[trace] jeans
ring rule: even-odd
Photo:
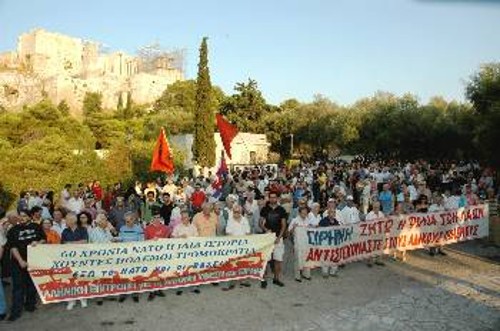
[[[11,265],[12,279],[12,295],[13,299],[11,311],[11,315],[16,316],[20,316],[23,309],[23,305],[28,308],[34,308],[37,302],[37,293],[35,287],[27,270],[25,269],[21,269],[16,261],[12,261]]]

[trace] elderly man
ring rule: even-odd
[[[326,210],[327,214],[319,223],[319,227],[323,227],[338,226],[340,225],[336,217],[336,209],[334,208],[330,208]],[[324,278],[328,278],[329,275],[336,278],[337,274],[338,266],[321,266],[322,274]]]
[[[181,223],[176,226],[173,231],[172,236],[174,238],[185,238],[198,237],[198,231],[196,227],[191,223],[189,212],[188,210],[181,210]],[[197,286],[191,291],[198,294],[200,293],[199,287]],[[176,290],[176,295],[182,295],[183,291],[180,289]]]
[[[110,229],[110,225],[105,214],[103,213],[98,213],[96,217],[95,222],[96,226],[90,230],[89,239],[89,243],[109,243],[117,241],[113,236]],[[103,305],[103,299],[98,297],[97,301],[97,305]]]
[[[381,206],[380,202],[376,201],[375,201],[372,206],[372,210],[366,215],[365,220],[366,221],[371,221],[379,219],[384,218],[384,213],[380,210]],[[373,263],[380,266],[384,266],[386,264],[385,263],[381,261],[379,257],[378,256],[373,258],[369,258],[366,263],[367,267],[372,267]]]
[[[119,240],[123,242],[129,242],[144,241],[144,233],[142,227],[135,223],[136,219],[136,214],[133,212],[126,212],[124,218],[125,216],[125,225],[122,226],[119,231]],[[139,303],[139,297],[138,293],[134,293],[132,296],[134,302]],[[120,295],[118,301],[123,302],[128,297],[125,295]]]
[[[165,238],[169,238],[171,234],[171,230],[167,225],[163,224],[163,219],[161,215],[160,209],[153,209],[153,218],[149,225],[144,229],[145,240],[156,240]],[[156,291],[150,292],[148,296],[148,301],[154,300],[155,296],[164,297],[164,293],[160,290]]]
[[[229,217],[225,233],[229,236],[242,236],[251,234],[251,230],[250,226],[246,217],[242,215],[242,207],[238,205],[234,204],[231,212],[231,216]],[[223,288],[224,292],[225,291],[231,290],[235,288],[235,282],[231,281],[227,287]],[[245,287],[250,287],[250,284],[247,282],[240,282],[240,286]]]
[[[193,218],[193,224],[197,229],[198,233],[200,237],[215,237],[217,232],[217,227],[219,223],[216,215],[212,211],[212,204],[208,203],[204,203],[202,206],[202,211],[196,214]]]
[[[357,223],[360,222],[360,213],[354,203],[353,198],[350,194],[346,199],[346,206],[342,209],[341,210],[337,209],[336,213],[337,215],[337,219],[340,223],[344,225]]]

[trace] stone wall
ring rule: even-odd
[[[148,72],[141,71],[141,60],[137,57],[129,55],[123,52],[116,52],[108,54],[100,54],[98,42],[86,41],[56,33],[49,32],[42,29],[36,29],[30,32],[22,34],[18,39],[17,52],[0,53],[0,104],[8,109],[20,107],[38,102],[45,93],[55,104],[65,100],[70,107],[73,114],[80,115],[84,96],[86,92],[99,92],[103,94],[103,108],[116,109],[120,93],[125,96],[129,91],[135,104],[145,104],[154,102],[162,93],[168,85],[176,81],[184,79],[183,74],[180,70],[168,68],[168,61],[158,62],[158,67]]]

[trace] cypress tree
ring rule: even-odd
[[[204,37],[199,50],[199,55],[198,74],[196,84],[195,126],[193,149],[194,158],[201,167],[211,167],[215,165],[215,151],[214,128],[214,119],[215,115],[213,98],[208,65],[208,60],[207,37]]]
[[[123,109],[123,102],[122,93],[120,92],[117,105],[117,109],[118,113],[121,113]]]

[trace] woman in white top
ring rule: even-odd
[[[294,243],[297,243],[307,241],[307,236],[305,232],[300,231],[294,231],[299,227],[306,227],[306,228],[310,226],[310,220],[308,216],[308,208],[304,206],[300,206],[298,211],[298,215],[290,223],[288,229],[289,234],[293,236]],[[294,245],[294,267],[295,279],[298,283],[302,281],[301,277],[307,280],[311,280],[310,273],[310,269],[302,266],[301,256],[303,255],[303,252],[298,249],[297,245]]]

